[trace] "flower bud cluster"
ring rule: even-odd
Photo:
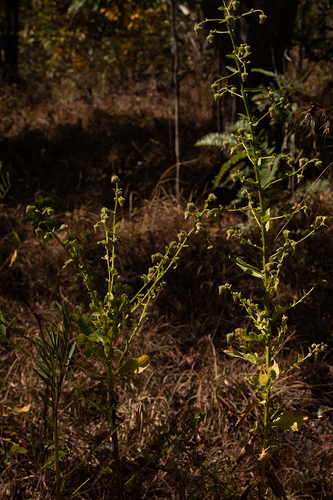
[[[228,15],[225,17],[225,21],[229,24],[227,25],[231,25],[231,23],[235,20],[234,16]]]
[[[207,202],[211,203],[216,201],[217,199],[216,195],[213,193],[211,193],[208,195]]]
[[[219,293],[220,296],[224,291],[229,290],[231,289],[232,285],[228,283],[227,283],[223,285],[221,285],[218,287]]]
[[[181,244],[185,239],[186,237],[186,233],[184,231],[180,231],[182,232],[179,232],[178,236],[178,240]]]
[[[185,220],[189,217],[191,216],[195,216],[196,212],[197,214],[197,209],[194,203],[190,202],[187,206],[187,210],[185,211],[184,216]]]
[[[244,43],[243,43],[239,46],[238,51],[238,55],[244,58],[248,57],[251,53],[251,48],[248,44]]]
[[[308,164],[309,163],[309,159],[304,157],[305,158],[301,158],[299,161],[299,166],[302,167]]]

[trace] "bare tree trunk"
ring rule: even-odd
[[[2,10],[0,20],[1,38],[4,60],[0,62],[4,70],[5,78],[10,82],[16,82],[18,78],[18,45],[19,37],[18,39],[19,25],[19,0],[3,0],[0,4]]]
[[[174,42],[173,49],[174,49],[173,80],[175,91],[175,115],[174,119],[175,125],[175,148],[176,170],[175,188],[177,201],[179,199],[179,195],[180,187],[179,189],[180,173],[180,152],[179,129],[180,103],[179,102],[180,98],[179,91],[179,77],[178,73],[179,67],[178,42],[177,30],[176,25],[176,12],[177,0],[171,0],[172,33]]]

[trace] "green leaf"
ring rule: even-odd
[[[266,335],[264,334],[259,334],[259,335],[254,332],[248,332],[244,329],[238,328],[235,330],[235,334],[245,341],[258,341],[264,343],[266,342]]]
[[[53,468],[55,464],[55,454],[53,454],[44,464],[42,467],[42,469],[46,467],[51,468]],[[60,460],[64,455],[68,455],[68,453],[66,450],[60,449],[58,451],[58,459]]]
[[[277,75],[273,72],[258,68],[252,68],[251,71],[252,72],[260,73],[266,76],[274,78],[275,80],[277,79]]]
[[[7,171],[4,177],[4,175],[0,175],[0,199],[3,199],[11,186],[8,172]],[[2,163],[2,162],[0,162],[0,171],[1,173]]]
[[[215,133],[210,133],[205,136],[201,139],[196,142],[195,145],[196,146],[219,147],[217,148],[223,149],[224,147],[224,139],[225,141],[223,134],[218,133],[214,132]]]
[[[264,277],[263,273],[257,268],[245,262],[241,259],[240,258],[236,258],[235,261],[236,264],[246,273],[258,278],[263,279]]]
[[[277,427],[284,430],[294,432],[299,431],[302,425],[305,421],[309,419],[309,413],[304,411],[294,410],[289,410],[284,412],[276,419],[275,419],[271,425],[273,427]]]
[[[19,244],[21,244],[21,241],[18,234],[15,230],[15,229],[12,228],[12,231],[15,237]]]
[[[75,349],[76,343],[77,342],[73,342],[73,343],[67,358],[67,364],[69,363],[71,359]]]
[[[56,426],[54,421],[50,418],[46,416],[46,419],[47,421],[54,431],[56,430]],[[57,429],[57,435],[61,437],[63,437],[63,436],[58,426]]]
[[[85,336],[90,337],[88,336],[95,332],[96,328],[96,327],[92,321],[86,316],[78,317],[76,314],[73,318],[79,326],[80,330]]]
[[[46,384],[50,386],[52,385],[52,381],[50,375],[49,375],[45,373],[41,370],[34,369],[34,370],[37,374]]]
[[[230,66],[226,66],[227,69],[233,73],[237,73],[239,71],[235,68]]]
[[[118,375],[122,375],[128,373],[140,373],[146,369],[149,365],[151,359],[154,354],[155,353],[149,353],[137,358],[132,358],[127,361],[118,372]]]
[[[102,334],[100,329],[96,329],[93,333],[88,336],[88,338],[90,341],[101,342],[104,344],[110,343],[110,338],[107,336]]]
[[[260,371],[259,376],[259,381],[262,387],[268,387],[272,379],[272,369],[265,364],[263,364]]]
[[[266,231],[268,232],[270,227],[270,209],[269,207],[266,211],[265,215],[262,218],[262,222],[265,226]]]
[[[231,346],[226,350],[223,351],[230,356],[235,357],[241,358],[251,363],[256,365],[260,365],[262,363],[261,362],[257,354],[258,353],[251,354],[253,353],[245,353],[238,351],[234,348]]]
[[[243,150],[233,154],[229,160],[223,164],[222,164],[221,168],[219,172],[216,176],[214,180],[214,187],[221,187],[220,182],[225,173],[234,165],[238,167],[239,171],[240,170],[245,166],[245,162],[241,161],[247,157],[247,154],[245,150]]]
[[[52,402],[50,398],[44,394],[40,393],[38,393],[38,394],[47,406],[50,406],[52,409]]]
[[[17,452],[18,453],[23,454],[27,453],[27,449],[16,444],[11,446],[10,450],[8,450],[6,454],[6,458],[10,458],[13,454]]]
[[[108,336],[101,333],[101,329],[96,327],[95,323],[87,316],[72,315],[72,318],[78,325],[83,335],[87,337],[90,341],[101,342],[105,344],[110,342],[110,338]],[[79,336],[79,342],[82,342],[83,338]]]
[[[282,306],[278,304],[278,305],[275,306],[274,315],[274,317],[279,315],[285,312],[290,309],[290,306]]]
[[[277,362],[274,359],[273,366],[271,367],[272,371],[272,380],[276,380],[279,376],[280,374],[280,370]]]

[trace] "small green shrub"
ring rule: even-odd
[[[152,266],[142,277],[142,287],[134,293],[131,287],[123,281],[116,267],[116,250],[119,239],[117,232],[120,223],[117,219],[117,210],[124,202],[118,177],[113,176],[111,182],[115,185],[114,210],[103,208],[101,212],[101,218],[93,227],[96,232],[102,231],[102,236],[98,243],[106,251],[102,257],[106,267],[106,291],[103,295],[94,285],[94,264],[85,257],[84,241],[90,239],[91,233],[85,231],[79,235],[70,232],[69,228],[64,223],[57,231],[53,224],[54,218],[53,209],[49,208],[39,209],[30,205],[26,210],[34,220],[40,220],[35,234],[43,236],[46,241],[55,238],[65,251],[68,257],[63,267],[74,266],[77,277],[83,282],[90,299],[89,312],[84,311],[81,306],[77,306],[74,313],[68,314],[66,307],[61,306],[61,327],[52,326],[47,331],[47,339],[39,338],[33,340],[39,356],[34,360],[37,365],[36,373],[49,386],[51,395],[44,400],[52,410],[52,418],[48,420],[53,429],[53,445],[48,449],[54,449],[54,453],[43,465],[55,469],[57,499],[61,499],[61,492],[66,481],[78,466],[73,468],[65,477],[61,477],[60,459],[69,453],[60,443],[62,439],[58,414],[63,381],[67,374],[70,361],[74,362],[89,378],[100,383],[86,392],[74,381],[79,394],[87,401],[88,405],[104,417],[110,429],[110,433],[104,441],[111,438],[113,445],[114,465],[107,466],[105,470],[117,478],[119,498],[127,498],[125,488],[122,465],[127,448],[121,451],[118,436],[118,430],[121,425],[121,420],[117,415],[117,384],[120,377],[129,376],[140,373],[147,368],[154,353],[145,351],[140,357],[127,357],[136,333],[148,316],[148,306],[165,284],[164,277],[171,268],[177,267],[181,250],[185,247],[189,234],[183,232],[179,234],[178,243],[174,241],[167,245],[163,254],[158,252],[152,255]],[[81,348],[85,361],[80,363],[74,354],[75,344],[71,340],[71,326],[73,322],[77,324],[80,333],[76,341]],[[89,360],[96,362],[102,367],[98,372],[89,366]],[[133,331],[128,339],[125,334],[131,322]],[[144,472],[151,462],[149,457],[141,468]],[[90,452],[82,463],[92,454]]]

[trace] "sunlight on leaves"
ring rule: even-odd
[[[17,255],[17,251],[15,248],[15,250],[11,256],[10,260],[9,267],[13,267],[12,266],[16,259]]]
[[[119,369],[118,375],[122,375],[128,373],[140,373],[144,371],[149,365],[151,359],[154,353],[150,353],[137,358],[132,358],[127,361],[120,370]]]
[[[310,418],[308,412],[301,411],[297,410],[289,410],[284,412],[276,419],[275,419],[271,425],[273,427],[277,427],[284,430],[289,431],[295,432],[299,431],[304,422]]]
[[[21,408],[15,407],[14,410],[16,413],[21,413],[28,412],[30,410],[31,406],[31,404],[29,404]]]

